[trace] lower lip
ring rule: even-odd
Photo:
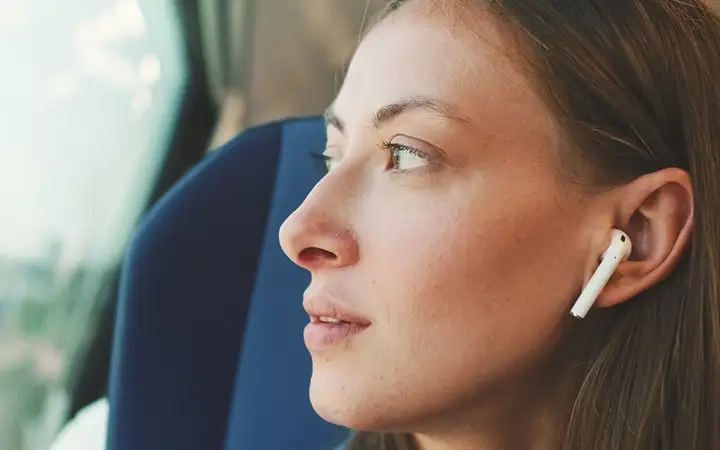
[[[346,342],[369,327],[353,324],[333,324],[321,322],[311,322],[304,328],[304,337],[305,343],[309,350],[321,349]]]

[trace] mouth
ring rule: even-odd
[[[367,329],[370,325],[363,325],[328,317],[311,318],[311,320],[304,329],[304,339],[306,346],[311,352],[315,352],[327,349],[342,344],[346,344],[352,339]]]
[[[329,324],[336,325],[353,325],[353,322],[348,321],[339,319],[334,317],[324,316],[310,316],[311,323]]]
[[[306,296],[304,303],[305,308],[311,320],[304,329],[304,340],[307,347],[311,352],[321,351],[340,344],[346,344],[353,338],[371,326],[371,321],[351,312],[332,300],[325,298]]]

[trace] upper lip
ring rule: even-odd
[[[372,324],[370,320],[352,311],[345,305],[329,296],[320,294],[305,294],[303,302],[303,306],[313,322],[319,321],[320,317],[331,318],[352,324],[362,326],[368,326]]]

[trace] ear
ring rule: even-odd
[[[673,167],[642,176],[610,193],[616,222],[615,226],[627,233],[632,242],[632,253],[628,259],[620,264],[596,301],[596,307],[611,307],[631,299],[640,293],[657,284],[667,277],[678,264],[690,244],[693,225],[693,194],[691,180],[687,172]],[[599,251],[601,255],[609,243],[610,233],[608,229],[606,246]]]

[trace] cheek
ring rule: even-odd
[[[575,256],[574,247],[562,245],[574,231],[574,221],[560,213],[554,204],[521,196],[509,197],[493,191],[483,195],[474,194],[470,189],[458,189],[459,193],[451,192],[436,196],[428,195],[386,196],[378,201],[367,201],[360,221],[356,222],[360,238],[363,270],[380,292],[388,291],[403,295],[398,298],[416,299],[407,307],[417,307],[416,302],[445,300],[442,304],[467,302],[471,305],[492,310],[494,305],[503,305],[524,286],[547,286],[547,274],[556,273]],[[560,283],[560,290],[576,281],[571,275],[565,283]],[[467,294],[450,300],[452,292]]]
[[[577,284],[572,268],[577,263],[572,249],[562,247],[561,242],[575,227],[574,221],[558,213],[557,206],[526,196],[501,196],[502,192],[488,192],[486,196],[466,187],[457,193],[450,191],[441,196],[385,196],[381,202],[369,202],[359,226],[358,235],[372,237],[362,243],[362,277],[371,282],[363,284],[371,291],[367,297],[382,326],[388,342],[406,349],[399,355],[418,355],[406,347],[419,349],[429,357],[456,360],[458,355],[448,356],[455,349],[462,353],[471,349],[478,356],[527,351],[534,347],[542,347],[564,312]],[[553,197],[543,193],[537,199]]]

